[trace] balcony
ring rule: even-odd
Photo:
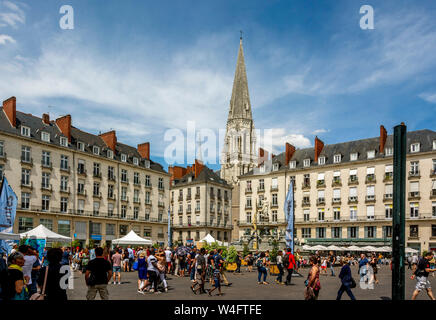
[[[252,209],[252,205],[250,204],[245,204],[245,209]]]
[[[257,192],[260,193],[266,192],[265,191],[265,190],[264,186],[260,186],[257,188]]]
[[[22,182],[24,181],[21,181],[21,182],[21,188],[24,188],[29,190],[33,190],[33,184],[32,180],[30,183],[27,184]]]
[[[357,176],[350,176],[350,178],[348,179],[348,183],[349,187],[351,185],[357,185],[359,184]]]
[[[183,201],[183,196],[181,195],[178,196],[178,201]]]
[[[66,188],[62,189],[62,187],[59,192],[62,194],[66,194],[69,195],[70,193],[70,187]]]
[[[141,186],[140,180],[138,180],[134,179],[134,183],[132,183],[136,186]]]
[[[325,205],[325,198],[318,198],[317,200],[317,204],[318,206]]]
[[[150,199],[146,199],[145,201],[145,205],[148,206],[152,206],[152,201]]]
[[[250,188],[245,188],[245,194],[247,194],[252,193],[252,189]]]
[[[384,194],[383,197],[383,201],[385,202],[389,202],[393,200],[393,194]]]
[[[385,175],[383,181],[384,182],[389,182],[393,180],[393,174],[391,173],[385,173]]]
[[[123,179],[121,179],[121,183],[125,184],[129,184],[129,179],[127,178]]]
[[[122,197],[120,198],[121,202],[123,202],[128,203],[129,201],[129,197],[128,196],[126,197]]]
[[[116,195],[115,194],[109,195],[108,193],[108,200],[110,200],[115,201],[116,199]]]
[[[223,200],[222,199],[222,195],[220,194],[218,194],[217,199],[219,201]]]
[[[165,207],[165,203],[162,201],[158,201],[158,207],[163,208]]]
[[[152,184],[151,183],[147,183],[147,181],[144,186],[146,188],[151,189],[152,188]]]
[[[52,184],[41,184],[41,190],[43,191],[50,192],[54,191],[52,189]]]
[[[87,170],[85,169],[79,170],[81,169],[77,169],[77,175],[85,177],[87,176]]]
[[[325,180],[317,180],[317,188],[324,188],[326,187]]]
[[[108,180],[111,181],[115,182],[116,180],[116,176],[114,175],[108,175]]]
[[[333,198],[332,200],[332,204],[335,205],[340,205],[341,203],[341,198]]]
[[[195,199],[200,199],[200,193],[196,193],[195,195]]]
[[[53,168],[52,163],[50,160],[49,162],[41,161],[41,166],[43,169],[52,170]]]
[[[420,177],[420,171],[418,170],[411,170],[413,171],[409,171],[408,178],[409,179],[419,179]]]
[[[187,214],[189,214],[193,211],[192,210],[189,206],[186,211]]]
[[[340,177],[339,179],[333,179],[332,184],[331,186],[334,187],[341,187],[342,185]]]
[[[77,195],[81,196],[85,196],[85,197],[87,196],[87,192],[86,189],[82,188],[84,189],[78,189],[77,191]]]
[[[419,200],[421,199],[420,194],[420,192],[409,192],[408,199],[409,200]]]
[[[348,204],[357,204],[358,202],[358,197],[356,196],[349,196],[348,200]]]
[[[200,208],[195,208],[195,213],[199,213],[200,212]]]
[[[178,210],[178,215],[183,215],[183,210]]]
[[[224,201],[225,203],[229,201],[229,197],[228,196],[224,196]]]
[[[188,201],[192,199],[191,195],[189,193],[186,197],[187,202]]]
[[[278,191],[278,186],[271,186],[270,190],[271,192],[275,192]]]
[[[70,174],[71,169],[70,166],[66,166],[68,167],[60,167],[60,171],[63,172]]]
[[[33,167],[33,158],[29,158],[21,157],[21,164],[24,166]]]
[[[140,202],[140,198],[135,198],[134,196],[133,201],[133,203],[139,204]]]
[[[102,173],[100,172],[95,172],[94,170],[93,174],[93,178],[101,179],[102,177]]]
[[[310,182],[306,181],[308,182],[303,182],[302,185],[302,190],[310,189]]]
[[[271,208],[278,208],[278,203],[271,203]]]
[[[302,203],[302,207],[306,207],[310,206],[310,199],[303,199]]]
[[[376,179],[375,175],[371,174],[372,175],[367,175],[365,181],[366,184],[374,184],[376,183]]]
[[[165,191],[163,186],[159,186],[158,189],[159,192],[164,192]]]
[[[375,203],[376,201],[376,199],[375,195],[367,195],[365,198],[365,203]]]
[[[100,199],[102,199],[102,193],[100,192],[96,192],[98,193],[94,192],[93,194],[93,198]]]
[[[214,193],[210,193],[210,199],[215,199],[215,194]]]
[[[434,189],[430,191],[430,199],[436,199],[436,189]]]

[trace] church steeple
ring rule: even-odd
[[[252,119],[251,105],[249,96],[248,85],[245,63],[244,59],[242,39],[242,35],[241,33],[239,49],[234,79],[231,99],[230,102],[230,106],[229,115],[228,119]]]

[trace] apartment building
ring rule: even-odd
[[[225,180],[220,178],[217,174],[199,161],[196,159],[194,164],[185,168],[177,166],[169,167],[169,172],[171,175],[171,208],[173,232],[173,243],[184,243],[196,242],[202,239],[209,233],[217,240],[224,242],[231,242],[232,223],[231,216],[231,203],[232,187]]]
[[[265,207],[263,202],[268,201],[268,215],[263,220],[257,219],[261,232],[270,232],[274,229],[284,235],[286,223],[283,207],[286,195],[291,179],[295,181],[295,235],[298,244],[349,245],[390,245],[392,236],[393,190],[393,135],[387,135],[385,128],[380,126],[380,137],[327,145],[316,137],[314,148],[297,149],[288,143],[285,152],[260,163],[258,168],[240,177],[241,185],[240,201],[241,205],[239,220],[240,237],[252,232],[253,215],[258,213]],[[418,130],[407,133],[406,237],[406,246],[420,250],[436,249],[436,132],[429,130]]]
[[[52,121],[46,113],[41,118],[16,110],[16,98],[12,97],[4,101],[0,113],[0,170],[6,177],[18,197],[18,209],[13,232],[21,233],[42,224],[54,231],[85,243],[92,239],[96,243],[103,243],[122,236],[133,230],[141,236],[163,243],[167,243],[167,212],[169,205],[169,175],[162,166],[150,159],[150,146],[148,142],[140,145],[136,148],[118,142],[115,130],[97,135],[85,132],[73,126],[71,116],[67,115]]]

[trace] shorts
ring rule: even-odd
[[[321,269],[326,269],[328,267],[324,266],[321,266]]]
[[[121,272],[121,267],[119,266],[113,266],[113,270],[114,274],[116,272],[120,273],[118,272]]]
[[[124,259],[123,262],[125,263],[129,263],[129,259]]]
[[[417,282],[416,285],[415,289],[419,291],[423,290],[424,289],[431,289],[431,285],[430,281],[427,280],[427,277],[421,276],[423,277],[416,277]]]
[[[216,288],[220,288],[221,287],[220,282],[220,280],[216,279],[214,281],[214,285],[212,285]]]

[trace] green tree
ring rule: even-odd
[[[278,253],[278,249],[279,245],[277,240],[273,240],[272,243],[271,242],[273,248],[270,255],[271,259],[271,262],[276,262],[276,258]]]
[[[232,263],[236,262],[237,256],[237,252],[235,247],[234,246],[230,246],[227,251],[226,254],[226,259],[228,263]]]

